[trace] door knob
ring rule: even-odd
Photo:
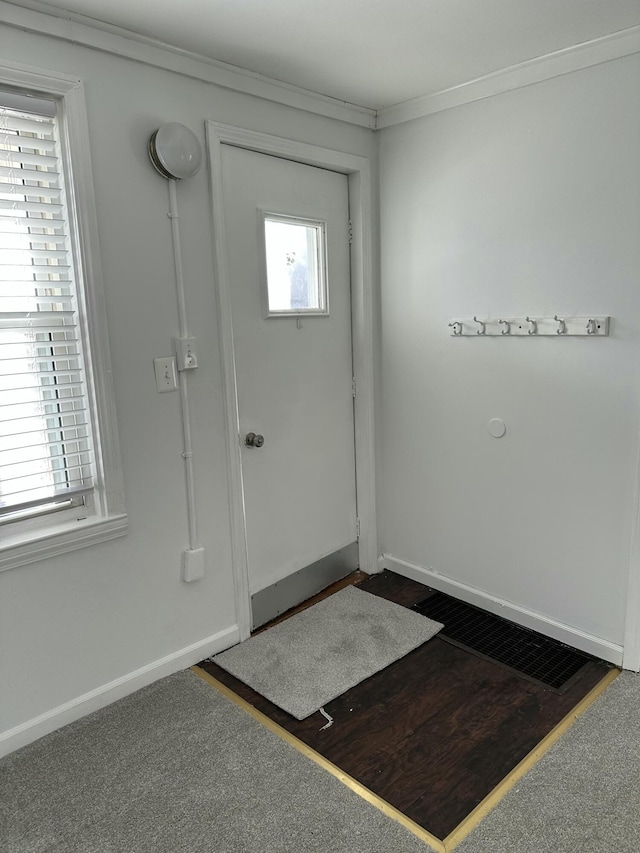
[[[264,438],[262,435],[252,432],[248,432],[245,437],[245,445],[247,446],[259,448],[264,445]]]

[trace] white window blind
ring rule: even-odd
[[[21,109],[0,92],[0,520],[80,502],[93,491],[94,455],[92,445],[89,403],[82,349],[82,339],[71,247],[70,223],[65,200],[63,165],[55,115],[38,101],[37,112]]]

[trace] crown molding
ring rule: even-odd
[[[640,52],[640,25],[610,35],[552,53],[509,67],[437,93],[422,96],[380,109],[377,115],[376,129],[393,126],[530,85]]]
[[[21,30],[49,36],[173,72],[227,89],[370,129],[382,129],[487,98],[640,52],[640,25],[511,66],[451,88],[374,110],[326,96],[167,44],[156,39],[78,14],[54,8],[38,0],[0,0],[0,22]]]
[[[92,19],[80,14],[54,8],[36,0],[20,0],[19,4],[6,0],[0,0],[0,23],[28,32],[44,35],[132,60],[146,65],[169,70],[187,77],[326,117],[371,129],[375,127],[376,111],[329,97],[179,48],[129,30]]]

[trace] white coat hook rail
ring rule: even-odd
[[[555,313],[552,317],[538,317],[530,315],[518,318],[509,317],[495,318],[482,318],[476,315],[469,319],[455,319],[448,323],[450,335],[456,337],[488,337],[492,336],[533,338],[549,336],[558,337],[582,336],[587,337],[603,337],[609,335],[610,316],[586,316],[562,317]]]

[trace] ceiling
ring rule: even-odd
[[[193,0],[51,0],[36,7],[75,12],[262,75],[367,108],[379,109],[419,96],[433,94],[530,59],[640,25],[640,0],[321,0]],[[30,0],[12,0],[18,5],[35,6]]]

